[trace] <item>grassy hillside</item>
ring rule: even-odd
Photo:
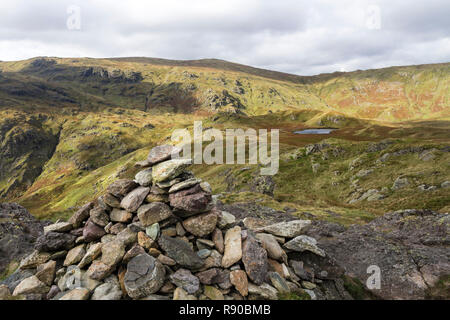
[[[280,172],[272,178],[263,179],[257,174],[259,167],[250,165],[200,165],[193,168],[196,174],[209,181],[224,202],[257,201],[282,211],[296,210],[298,215],[347,223],[364,222],[389,210],[409,208],[428,208],[448,212],[450,204],[445,182],[450,180],[449,129],[450,108],[449,95],[450,64],[401,67],[304,77],[248,67],[219,60],[177,61],[144,58],[88,59],[37,58],[24,61],[0,62],[0,201],[18,201],[38,217],[50,219],[65,218],[78,206],[101,193],[107,184],[120,177],[133,177],[137,170],[133,163],[144,158],[151,147],[166,142],[175,128],[191,128],[194,120],[203,120],[205,128],[280,128]],[[294,135],[294,129],[330,127],[339,129],[329,135]],[[393,187],[397,178],[407,183],[401,188]]]

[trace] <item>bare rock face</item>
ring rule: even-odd
[[[383,299],[423,299],[427,297],[427,292],[436,285],[440,278],[450,273],[450,252],[447,247],[450,242],[450,218],[448,214],[441,214],[428,210],[404,210],[390,213],[361,226],[355,225],[343,230],[325,222],[315,222],[306,234],[317,239],[317,243],[326,253],[329,259],[325,259],[314,254],[302,254],[302,260],[307,268],[320,277],[320,271],[328,267],[328,277],[333,273],[332,265],[339,266],[344,269],[346,273],[355,275],[362,283],[366,283],[369,276],[368,267],[374,265],[379,267],[381,274],[381,284],[380,289],[371,291]],[[334,276],[340,276],[336,272]]]
[[[11,261],[18,261],[33,250],[34,243],[39,236],[43,233],[43,227],[50,223],[46,222],[40,221],[33,217],[26,209],[19,205],[14,203],[4,203],[0,205],[0,274],[2,273]]]
[[[164,282],[165,270],[162,264],[150,255],[146,254],[142,254],[131,259],[127,266],[127,271],[125,275],[124,282],[127,293],[131,298],[143,298],[158,291],[163,286]]]

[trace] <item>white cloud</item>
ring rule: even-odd
[[[57,2],[48,0],[18,0],[0,2],[0,60],[24,59],[36,56],[91,57],[145,56],[180,59],[218,58],[254,66],[307,75],[344,69],[348,71],[386,66],[441,62],[448,62],[450,58],[450,6],[447,0],[408,1],[374,0],[369,1],[343,0],[339,1],[325,0],[310,1],[296,0],[217,0],[115,1],[61,0]],[[78,5],[81,9],[81,31],[67,30],[66,22],[68,15],[66,11],[69,5]],[[372,7],[379,8],[379,29],[367,28],[367,19],[374,19],[373,12],[367,9]]]

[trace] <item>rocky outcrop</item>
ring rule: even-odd
[[[146,174],[138,173],[135,180],[120,179],[112,183],[98,199],[83,206],[66,222],[59,222],[46,226],[36,233],[33,253],[22,259],[19,270],[1,284],[1,298],[81,300],[156,299],[194,300],[199,299],[277,299],[296,295],[303,299],[420,299],[436,297],[436,290],[450,273],[449,234],[449,215],[425,210],[407,210],[387,214],[365,225],[355,225],[348,228],[336,224],[320,221],[300,220],[286,212],[277,211],[252,203],[224,205],[212,196],[210,186],[187,171],[189,161],[170,160],[171,147],[161,147],[152,150],[144,165]],[[373,288],[368,281],[373,272],[378,272],[381,286]]]
[[[12,262],[17,262],[21,260],[23,256],[30,253],[33,249],[34,243],[39,236],[43,234],[45,226],[49,224],[48,222],[39,221],[29,213],[26,209],[19,205],[14,203],[5,203],[0,205],[0,274],[4,272],[8,265]]]

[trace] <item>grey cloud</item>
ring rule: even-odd
[[[256,0],[240,1],[234,0],[152,1],[130,0],[126,2],[110,1],[65,0],[57,1],[44,0],[32,1],[18,0],[10,3],[4,2],[0,4],[0,60],[12,60],[28,58],[35,55],[108,57],[131,56],[148,56],[177,59],[217,58],[291,73],[304,74],[373,68],[395,64],[410,64],[444,62],[450,61],[450,6],[447,0],[410,1],[374,0],[370,1],[340,0],[294,1]],[[80,31],[71,31],[66,28],[67,8],[71,4],[80,5],[82,27]],[[365,27],[366,10],[369,5],[378,5],[381,15],[381,30],[372,30]]]

